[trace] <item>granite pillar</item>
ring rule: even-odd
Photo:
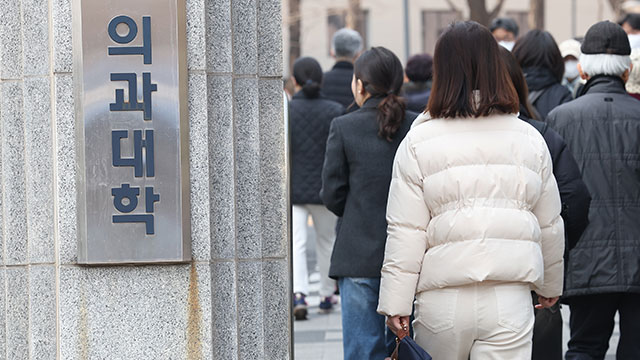
[[[291,359],[290,285],[285,144],[282,87],[281,1],[277,0],[186,0],[189,86],[190,164],[192,262],[176,265],[114,266],[82,266],[77,264],[76,139],[73,62],[72,0],[0,0],[0,251],[0,359]]]

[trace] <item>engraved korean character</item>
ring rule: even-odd
[[[130,214],[138,207],[138,197],[140,194],[140,187],[131,187],[130,184],[121,184],[121,186],[116,188],[111,188],[111,193],[114,198],[114,206],[117,211],[128,215],[112,215],[112,223],[146,223],[146,235],[155,235],[154,219],[155,203],[160,201],[160,196],[154,192],[154,186],[149,186],[145,187],[145,210],[146,214]]]
[[[151,16],[143,16],[142,21],[142,46],[112,46],[108,47],[108,55],[143,55],[143,63],[147,65],[152,63],[151,25]],[[108,25],[108,34],[113,41],[119,44],[127,44],[131,42],[137,37],[138,31],[138,27],[135,21],[130,17],[123,15],[119,15],[112,19]],[[119,24],[123,24],[127,27],[127,31],[126,35],[120,35],[117,30]]]
[[[112,165],[115,167],[122,167],[127,166],[134,167],[134,177],[144,177],[146,172],[146,177],[155,177],[154,146],[154,130],[148,129],[144,131],[144,139],[142,130],[134,130],[133,153],[133,158],[122,158],[121,140],[129,137],[129,130],[112,130]]]
[[[128,84],[128,101],[125,103],[124,89],[115,89],[115,102],[110,104],[110,111],[143,111],[143,116],[144,120],[152,120],[152,98],[151,93],[157,91],[157,84],[151,84],[151,73],[147,72],[143,72],[143,84],[142,89],[143,93],[142,102],[138,102],[137,74],[133,73],[110,73],[110,81],[126,81]]]

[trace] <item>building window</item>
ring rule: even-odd
[[[331,55],[331,45],[333,36],[338,30],[347,26],[346,20],[347,18],[347,9],[328,9],[327,24],[328,45],[327,54]],[[362,29],[359,32],[363,39],[363,46],[366,50],[369,46],[369,11],[362,9],[360,16]]]
[[[453,22],[461,20],[462,16],[460,12],[455,10],[443,11],[436,11],[424,10],[422,13],[422,51],[425,53],[433,54],[437,40],[446,27]]]

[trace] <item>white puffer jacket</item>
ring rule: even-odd
[[[428,115],[420,115],[396,153],[387,209],[388,234],[383,265],[378,312],[387,316],[410,315],[415,294],[428,290],[485,281],[526,282],[540,295],[550,297],[561,296],[563,283],[564,228],[560,215],[561,205],[557,184],[552,173],[552,161],[544,140],[537,130],[514,115],[494,115],[480,118],[458,119],[429,119]]]

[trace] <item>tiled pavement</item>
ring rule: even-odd
[[[311,284],[312,288],[311,294],[307,299],[309,306],[308,320],[294,322],[294,339],[295,349],[294,360],[330,360],[343,359],[342,346],[342,332],[340,308],[340,304],[337,305],[333,311],[327,314],[321,314],[318,310],[318,306],[320,302],[320,298],[317,292],[319,288],[319,275],[317,272],[311,275],[312,280]]]
[[[310,313],[307,321],[294,321],[294,360],[343,360],[342,345],[341,320],[339,305],[329,314],[319,314],[318,309],[320,298],[318,293],[319,285],[319,273],[310,270],[312,274],[310,279],[311,293],[307,298]],[[616,325],[605,360],[615,360],[615,351],[619,337],[618,319],[616,315]],[[563,340],[565,353],[567,348],[566,344],[569,338],[569,307],[563,306],[562,311],[564,325],[563,332]],[[311,239],[306,249],[310,250],[308,256],[309,269],[315,269],[315,257],[313,239]]]

